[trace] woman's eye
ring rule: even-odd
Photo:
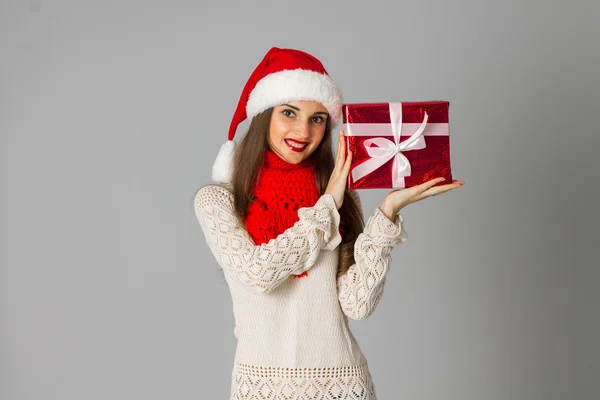
[[[316,123],[320,123],[324,121],[323,117],[319,116],[315,116],[317,117],[313,117],[313,121]]]
[[[293,116],[294,114],[292,110],[286,109],[282,111],[283,114],[289,117]]]

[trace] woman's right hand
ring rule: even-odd
[[[346,142],[343,130],[340,130],[338,137],[338,147],[335,165],[326,189],[324,194],[330,194],[334,199],[338,211],[342,205],[347,184],[348,175],[350,170],[351,161],[352,157],[352,153],[350,152],[346,155]]]

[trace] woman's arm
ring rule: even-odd
[[[212,253],[223,270],[241,282],[250,290],[256,293],[268,293],[285,281],[292,274],[300,274],[313,266],[321,249],[332,250],[336,248],[342,239],[339,233],[339,214],[332,196],[328,194],[322,195],[314,206],[298,209],[299,221],[277,237],[261,245],[255,245],[244,226],[239,227],[233,208],[233,196],[227,189],[218,186],[210,185],[200,189],[195,196],[194,205],[196,215]]]
[[[346,273],[337,279],[338,298],[343,312],[350,318],[357,320],[365,319],[371,315],[382,297],[387,274],[391,260],[391,251],[396,244],[402,243],[407,239],[407,235],[403,228],[402,217],[398,214],[393,222],[387,217],[381,209],[377,208],[365,225],[364,229],[355,242],[354,251],[355,262]],[[358,205],[362,209],[360,199],[355,191],[350,191]]]

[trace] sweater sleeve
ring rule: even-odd
[[[264,244],[256,245],[243,225],[239,226],[233,207],[233,195],[226,189],[212,184],[199,189],[194,198],[194,207],[197,218],[212,253],[223,270],[241,282],[251,291],[257,293],[268,293],[285,281],[292,274],[300,274],[313,266],[321,249],[334,250],[342,240],[338,230],[340,217],[332,196],[328,194],[322,195],[313,207],[305,207],[298,210],[299,221],[275,238]]]
[[[387,218],[380,208],[376,208],[374,213],[367,222],[363,231],[357,238],[354,248],[355,262],[346,273],[337,279],[338,298],[343,312],[350,318],[357,320],[365,319],[371,315],[382,297],[387,275],[391,261],[391,253],[394,246],[405,241],[408,236],[404,230],[402,217],[398,214],[393,222]],[[359,196],[354,194],[355,200]],[[360,207],[360,198],[358,202]]]

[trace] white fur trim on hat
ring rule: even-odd
[[[260,80],[250,94],[246,107],[246,113],[249,119],[269,108],[289,101],[310,100],[317,101],[327,108],[334,125],[338,123],[341,119],[342,95],[341,90],[328,75],[309,70],[297,69],[293,70],[285,70],[269,74]]]
[[[233,159],[236,147],[236,143],[231,140],[227,140],[221,147],[213,165],[212,174],[212,178],[214,182],[223,183],[230,183],[233,170]]]

